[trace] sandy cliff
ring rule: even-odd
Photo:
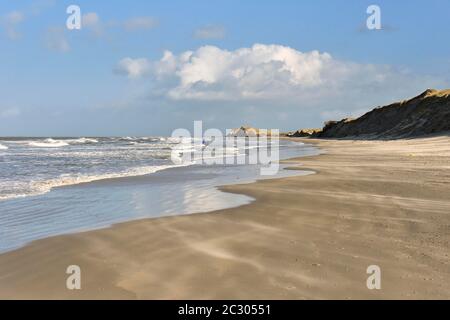
[[[313,135],[320,138],[366,138],[370,139],[383,138],[391,139],[417,137],[432,134],[450,132],[450,89],[446,90],[437,90],[429,89],[418,96],[408,100],[391,104],[387,106],[377,108],[356,119],[344,119],[340,121],[328,121],[321,132]]]

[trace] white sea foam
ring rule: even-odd
[[[54,188],[60,187],[80,184],[103,180],[146,175],[171,168],[193,165],[193,162],[189,163],[185,163],[176,165],[145,166],[134,168],[127,171],[114,173],[109,173],[94,175],[74,175],[64,174],[57,178],[44,181],[32,181],[29,185],[27,192],[14,193],[8,194],[0,194],[0,200],[5,200],[30,196],[35,196],[44,194],[50,191]]]
[[[68,143],[60,140],[55,140],[51,138],[48,139],[44,140],[44,142],[40,142],[34,141],[29,143],[29,146],[35,147],[46,148],[56,148],[70,145]]]
[[[74,143],[75,144],[89,144],[98,143],[98,140],[91,138],[83,138],[85,137],[77,139],[71,140],[67,140],[70,144]]]
[[[226,157],[245,157],[246,151],[257,147],[252,145],[217,145],[194,138],[134,137],[129,137],[124,144],[123,138],[85,138],[70,138],[52,139],[34,138],[1,140],[0,149],[3,156],[9,155],[8,165],[0,167],[0,199],[7,199],[42,194],[47,192],[56,187],[84,183],[99,180],[144,175],[149,174],[172,167],[192,165],[202,160]],[[188,153],[194,153],[192,158],[183,157]],[[175,153],[176,162],[170,161]],[[129,142],[139,142],[135,146]],[[7,145],[9,150],[3,151]],[[22,169],[18,173],[17,168]]]
[[[7,150],[8,148],[8,147],[1,144],[0,145],[0,150]]]

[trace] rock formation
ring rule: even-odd
[[[288,137],[309,137],[316,133],[320,132],[322,130],[320,129],[300,129],[294,132],[290,132],[285,135]]]
[[[239,128],[232,129],[231,133],[227,135],[229,136],[242,137],[248,137],[267,136],[271,136],[272,134],[271,130],[263,130],[255,128],[248,126],[242,126]]]

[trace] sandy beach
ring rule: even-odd
[[[247,195],[257,199],[253,203],[236,208],[191,215],[141,220],[118,224],[110,228],[38,240],[20,249],[0,255],[0,299],[11,299],[231,299],[450,299],[450,137],[388,141],[357,141],[307,140],[321,147],[324,153],[320,155],[289,160],[292,169],[311,169],[317,174],[260,181],[254,183],[222,187],[223,191]],[[70,265],[81,266],[82,290],[66,290],[66,268]],[[381,269],[381,290],[368,290],[366,286],[368,265],[378,265]]]

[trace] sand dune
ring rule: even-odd
[[[447,135],[450,131],[450,89],[442,90],[427,89],[426,91],[411,99],[376,108],[356,119],[347,118],[340,121],[328,121],[322,131],[313,133],[314,136],[324,138],[378,139],[393,139],[417,137],[433,134]]]

